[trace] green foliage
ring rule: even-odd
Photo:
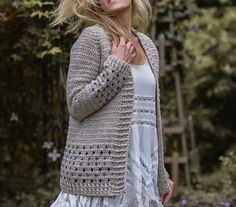
[[[168,31],[164,33],[167,39],[173,40],[176,45],[178,53],[178,60],[175,67],[180,71],[184,100],[184,115],[193,115],[193,121],[198,148],[199,148],[202,167],[203,172],[213,171],[216,165],[218,164],[217,159],[232,143],[235,143],[235,127],[236,117],[231,115],[236,113],[236,97],[235,93],[236,83],[236,42],[235,38],[236,34],[236,7],[234,2],[229,0],[225,1],[190,1],[180,0],[176,1],[168,0],[156,1],[156,10],[159,18],[164,16],[168,16],[168,12],[172,10],[175,21],[174,35],[171,35]],[[166,74],[161,81],[161,89],[162,93],[161,97],[163,115],[166,124],[176,123],[177,119],[176,101],[176,97],[174,85],[174,78],[171,72]],[[163,25],[157,25],[158,33],[162,33]],[[204,3],[210,3],[211,7],[199,7]],[[172,61],[167,58],[166,62]],[[173,150],[168,146],[170,152]]]
[[[193,4],[187,12],[189,17],[183,24],[186,28],[183,53],[183,64],[186,69],[185,76],[185,84],[186,98],[188,106],[194,116],[199,139],[199,144],[204,143],[200,149],[201,154],[203,158],[203,165],[213,161],[229,147],[235,139],[235,127],[233,127],[236,120],[234,116],[230,116],[236,112],[235,102],[236,100],[235,90],[236,84],[236,42],[235,38],[236,32],[236,7],[215,7],[202,9]],[[210,157],[208,151],[213,151]]]
[[[40,198],[31,198],[36,194],[42,197],[42,201],[46,199],[47,185],[43,186],[37,182],[53,170],[58,171],[60,160],[53,161],[51,156],[55,149],[58,149],[58,153],[62,154],[66,132],[65,127],[67,123],[65,96],[65,76],[68,66],[70,46],[75,39],[67,37],[63,34],[64,29],[62,27],[52,28],[48,26],[50,22],[48,17],[54,6],[54,1],[24,0],[15,0],[13,1],[5,1],[0,3],[0,14],[5,17],[0,19],[0,40],[1,68],[0,75],[1,79],[0,86],[1,99],[0,106],[2,109],[0,120],[0,138],[1,142],[0,149],[0,153],[1,157],[0,162],[0,188],[4,199],[10,203],[4,206],[15,206],[10,201],[15,202],[14,197],[17,199],[16,206],[20,203]],[[42,148],[44,142],[50,140],[55,144],[50,148],[46,149]],[[46,206],[42,204],[35,206]],[[27,206],[25,202],[22,206]]]
[[[198,186],[196,186],[196,189],[190,188],[186,188],[183,192],[180,197],[174,199],[177,201],[172,203],[171,206],[176,207],[184,206],[189,207],[203,207],[207,206],[218,207],[232,207],[236,206],[236,188],[235,190],[236,178],[235,174],[236,168],[236,153],[235,146],[228,151],[224,156],[220,156],[221,164],[220,168],[210,175],[206,175]]]
[[[15,190],[10,196],[6,192],[2,192],[1,199],[0,198],[1,206],[8,207],[43,207],[50,206],[56,198],[57,197],[59,192],[60,192],[59,185],[59,179],[58,170],[55,171],[51,171],[50,173],[45,174],[41,172],[33,171],[32,176],[35,180],[34,184],[33,184],[28,181],[28,182],[24,184],[27,185],[27,190],[19,191]]]

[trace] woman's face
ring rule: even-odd
[[[120,12],[123,10],[124,10],[132,6],[132,0],[98,0],[101,6],[101,8],[104,12],[108,14],[113,14],[111,15],[115,16]]]

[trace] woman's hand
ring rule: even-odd
[[[166,205],[168,201],[169,201],[172,196],[173,192],[174,182],[170,179],[168,177],[168,181],[170,188],[171,186],[171,190],[165,194],[161,195],[161,200],[163,205]]]
[[[130,41],[129,40],[126,44],[126,40],[124,36],[122,36],[121,38],[120,36],[120,41],[118,46],[116,46],[114,39],[112,42],[112,49],[111,54],[115,55],[121,59],[128,63],[130,63],[132,59],[136,56],[136,51],[135,53],[134,48]]]

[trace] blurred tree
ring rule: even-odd
[[[220,155],[235,142],[236,129],[234,126],[236,122],[236,117],[232,115],[236,113],[236,95],[235,91],[236,87],[236,42],[235,38],[236,34],[236,6],[229,6],[231,1],[219,1],[222,7],[200,8],[193,4],[188,10],[189,19],[184,22],[185,29],[185,34],[183,54],[183,62],[185,69],[185,83],[186,99],[188,103],[188,108],[194,114],[198,141],[199,140],[202,163],[206,170],[213,169]]]
[[[27,0],[23,1],[17,0],[12,1],[3,1],[0,5],[0,46],[1,68],[0,75],[1,79],[0,86],[1,99],[0,106],[2,110],[0,120],[0,135],[1,139],[0,150],[1,155],[0,162],[0,184],[1,192],[12,193],[20,192],[22,189],[30,191],[35,188],[37,178],[32,175],[34,171],[40,172],[44,174],[51,168],[58,168],[59,164],[59,160],[52,165],[47,164],[59,157],[59,153],[55,151],[58,147],[60,153],[62,153],[66,132],[66,124],[67,117],[65,116],[64,77],[67,69],[69,48],[71,44],[72,39],[64,37],[62,27],[52,28],[48,27],[49,22],[48,18],[54,4],[54,1]],[[45,147],[48,140],[54,144],[49,147]]]
[[[201,158],[201,162],[203,165],[203,172],[207,172],[212,170],[219,164],[218,157],[233,143],[235,143],[235,129],[234,124],[236,120],[232,114],[236,112],[235,77],[236,73],[235,69],[236,55],[235,45],[236,25],[236,5],[234,1],[230,0],[209,1],[173,0],[161,0],[156,3],[157,18],[167,13],[169,9],[173,10],[176,23],[176,27],[175,36],[171,37],[169,33],[165,31],[165,36],[174,40],[179,50],[178,57],[177,67],[182,69],[183,90],[186,102],[185,114],[192,114],[194,119],[196,136],[200,150]],[[161,80],[162,95],[161,97],[163,105],[163,114],[167,122],[176,120],[174,112],[175,104],[174,99],[175,95],[175,91],[173,87],[173,77],[167,75]],[[166,29],[157,26],[159,34]],[[171,61],[167,59],[166,62]]]

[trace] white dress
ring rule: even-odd
[[[158,167],[158,156],[157,152],[158,148],[157,141],[156,115],[155,110],[155,78],[150,67],[149,63],[141,65],[130,64],[132,73],[134,80],[134,109],[132,118],[130,144],[128,160],[127,175],[126,192],[118,196],[108,197],[95,197],[83,195],[74,195],[61,191],[54,202],[50,207],[164,207],[161,202],[157,187],[157,183],[158,175],[157,171]]]

